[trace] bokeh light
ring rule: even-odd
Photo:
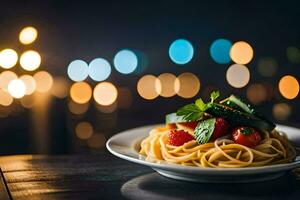
[[[77,82],[77,81],[79,82],[84,80],[88,77],[89,73],[89,68],[87,63],[81,60],[74,60],[69,64],[67,72],[70,79]]]
[[[278,67],[278,63],[277,62],[274,58],[268,57],[264,58],[262,58],[258,60],[258,62],[257,69],[260,74],[261,75],[265,77],[272,77],[276,72]]]
[[[172,61],[177,64],[185,64],[189,62],[193,57],[194,53],[194,49],[192,45],[188,40],[182,39],[176,39],[170,46],[169,51],[169,55]]]
[[[196,75],[192,73],[186,72],[181,74],[176,78],[175,83],[175,90],[180,97],[187,98],[191,98],[198,94],[198,93],[200,89],[200,81]]]
[[[291,46],[287,48],[287,58],[290,62],[299,64],[300,62],[300,51],[297,47]]]
[[[106,106],[113,104],[116,100],[118,95],[118,92],[116,88],[112,83],[108,82],[100,82],[102,83],[98,83],[94,89],[93,95],[96,102],[101,105]]]
[[[216,39],[212,44],[210,48],[210,54],[212,58],[216,63],[221,64],[225,64],[230,62],[231,61],[230,56],[230,50],[232,46],[232,44],[229,40],[225,39]]]
[[[117,71],[123,74],[128,74],[134,72],[138,65],[138,59],[135,53],[132,51],[125,49],[120,51],[115,55],[114,60],[114,65]]]
[[[241,88],[247,85],[250,79],[250,73],[247,67],[243,65],[236,64],[232,64],[228,69],[226,73],[226,79],[229,84],[233,87],[237,88]]]
[[[54,80],[53,85],[51,90],[51,94],[58,98],[63,98],[67,97],[69,89],[69,83],[67,79],[61,76],[57,76],[59,77],[55,77]]]
[[[25,95],[26,91],[26,87],[23,81],[19,79],[15,79],[15,80],[10,81],[8,85],[8,91],[11,96],[15,98],[21,98]]]
[[[14,72],[10,71],[3,71],[0,75],[0,89],[4,89],[2,90],[7,91],[9,82],[13,80],[18,78],[16,74]]]
[[[296,98],[299,92],[299,84],[296,78],[290,75],[285,75],[287,76],[282,77],[279,82],[279,90],[282,96],[286,98],[287,99],[292,99]]]
[[[33,27],[26,27],[22,29],[19,35],[19,39],[22,44],[26,45],[30,44],[35,41],[38,35],[38,34],[37,30]]]
[[[87,112],[88,109],[90,104],[88,103],[83,104],[79,104],[73,101],[70,101],[68,104],[69,111],[74,114],[77,115],[81,115]]]
[[[53,84],[53,80],[52,75],[45,71],[40,71],[35,74],[34,74],[33,78],[35,79],[36,85],[36,91],[42,93],[46,92],[50,90]]]
[[[19,79],[23,81],[25,85],[26,89],[26,90],[25,94],[28,95],[32,94],[35,90],[36,88],[36,83],[34,78],[30,75],[22,75]]]
[[[12,49],[5,49],[0,52],[0,66],[5,69],[7,69],[11,68],[15,66],[18,60],[18,54]]]
[[[28,50],[21,55],[20,60],[20,64],[23,69],[29,71],[33,71],[37,69],[40,66],[41,62],[41,57],[39,53],[35,51],[31,50]]]
[[[11,95],[7,92],[1,89],[0,90],[0,105],[4,106],[8,106],[12,104],[13,103],[13,99]]]
[[[259,83],[255,83],[255,84],[250,85],[247,90],[247,97],[249,101],[253,104],[258,104],[262,102],[267,100],[268,96],[267,91],[264,85]]]
[[[35,100],[34,95],[28,95],[24,96],[24,97],[20,99],[20,102],[23,107],[28,109],[32,108],[35,104]]]
[[[93,126],[88,122],[81,122],[77,124],[75,130],[77,137],[84,140],[90,138],[93,134]]]
[[[83,104],[88,103],[92,96],[92,90],[89,84],[85,82],[77,82],[72,85],[70,89],[70,93],[71,99],[75,102],[79,104]]]
[[[137,90],[140,96],[145,99],[150,100],[154,99],[160,95],[162,89],[160,80],[156,77],[152,75],[144,75],[144,76],[140,78],[137,84]]]
[[[170,73],[164,73],[158,76],[159,81],[160,79],[161,85],[161,90],[160,95],[164,97],[171,97],[175,95],[179,91],[175,91],[175,86],[176,76]]]
[[[117,107],[117,101],[115,101],[115,102],[109,105],[105,106],[101,105],[97,103],[96,103],[95,107],[96,105],[97,110],[103,113],[114,113],[112,112],[116,111]]]
[[[131,91],[130,92],[129,88],[125,87],[121,87],[119,88],[118,89],[118,107],[122,109],[126,109],[130,108],[130,107],[132,104],[133,99]]]
[[[111,67],[108,61],[102,58],[97,58],[90,62],[89,66],[88,71],[90,78],[94,80],[95,81],[102,81],[106,79],[110,76],[111,72]]]
[[[231,48],[230,52],[230,56],[233,61],[238,64],[245,64],[249,63],[252,59],[254,54],[252,47],[248,43],[243,41],[239,41],[239,42],[234,43],[232,47]]]
[[[100,148],[105,146],[106,139],[104,135],[99,133],[97,133],[93,134],[88,140],[87,143],[89,147],[94,148]]]
[[[292,110],[290,106],[288,104],[284,103],[278,103],[273,106],[273,115],[275,119],[280,120],[284,120],[288,119],[288,118],[291,114]]]

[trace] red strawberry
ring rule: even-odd
[[[173,146],[180,146],[189,141],[194,140],[194,137],[188,133],[182,130],[171,130],[169,134],[169,144]]]
[[[229,123],[223,118],[222,118],[218,117],[220,118],[216,118],[214,130],[212,136],[213,139],[215,139],[219,138],[223,136],[227,133],[228,133],[229,127]]]

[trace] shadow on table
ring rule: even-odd
[[[300,195],[300,183],[291,173],[275,180],[256,183],[215,184],[203,183],[193,183],[168,179],[156,173],[151,173],[131,179],[122,185],[121,192],[123,196],[129,199],[177,199],[220,199],[224,200],[229,199],[249,200],[258,199],[297,199]]]

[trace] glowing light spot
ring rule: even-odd
[[[93,129],[92,125],[88,122],[81,122],[76,126],[75,130],[77,137],[84,140],[90,138],[92,135],[94,130]]]
[[[88,70],[89,75],[93,80],[98,81],[102,81],[106,79],[110,76],[111,72],[111,67],[108,61],[102,58],[97,58],[90,62]]]
[[[194,49],[192,45],[188,40],[182,39],[177,39],[179,40],[175,40],[170,46],[169,51],[169,55],[172,61],[177,64],[185,64],[189,62],[193,57],[194,53]]]
[[[250,73],[247,67],[243,65],[236,64],[232,64],[228,69],[226,73],[226,78],[228,83],[233,87],[237,88],[241,88],[247,85],[250,79]]]
[[[75,60],[71,62],[68,67],[68,71],[67,72],[70,79],[77,82],[85,80],[88,76],[89,72],[88,64],[85,62],[81,60]]]
[[[252,47],[248,43],[243,41],[239,41],[239,42],[234,43],[232,47],[231,48],[230,52],[230,56],[233,61],[238,64],[246,64],[250,62],[252,60],[254,52],[253,51]]]
[[[36,91],[42,93],[46,92],[50,90],[53,84],[53,79],[52,77],[48,72],[44,71],[40,71],[35,74],[34,74],[33,78],[35,79],[36,85]]]
[[[130,107],[132,104],[133,99],[131,91],[128,88],[124,87],[120,87],[122,88],[118,88],[118,107],[122,109],[126,109],[130,108]]]
[[[210,54],[214,61],[219,64],[225,64],[230,62],[231,61],[230,56],[230,50],[232,46],[232,44],[229,40],[223,39],[216,39],[212,44],[210,48]]]
[[[0,66],[5,69],[7,69],[11,68],[15,66],[18,60],[18,54],[12,49],[5,49],[0,52]]]
[[[258,71],[262,76],[269,77],[273,76],[276,72],[278,67],[278,64],[275,59],[274,59],[270,57],[265,57],[267,58],[263,58],[258,60],[258,64],[257,69]]]
[[[299,84],[296,78],[290,75],[285,75],[287,76],[282,77],[279,82],[279,90],[282,96],[286,98],[287,99],[292,99],[296,98],[299,92]]]
[[[104,135],[99,133],[95,133],[97,134],[93,134],[88,140],[87,143],[89,147],[94,148],[100,148],[105,146],[106,139]]]
[[[65,78],[61,76],[57,77],[55,77],[54,80],[53,85],[51,91],[52,95],[53,95],[58,98],[63,98],[67,97],[69,88],[69,84],[66,78]]]
[[[154,99],[160,95],[162,88],[160,80],[156,77],[152,75],[146,75],[142,77],[141,77],[138,82],[137,85],[137,90],[140,96],[145,99],[150,100]]]
[[[82,114],[86,113],[89,107],[89,103],[81,104],[79,104],[73,101],[70,101],[68,104],[69,111],[74,114],[78,115],[82,115]]]
[[[8,86],[9,82],[13,80],[18,78],[16,74],[14,72],[10,71],[5,71],[1,73],[0,76],[0,88],[4,90],[4,91],[8,91]]]
[[[19,39],[22,44],[26,45],[30,44],[36,40],[38,35],[38,34],[37,30],[33,27],[26,27],[22,29],[19,35]]]
[[[265,89],[264,85],[257,83],[250,85],[247,90],[247,97],[250,102],[254,104],[258,104],[266,100],[268,97],[266,87]]]
[[[19,79],[15,79],[15,80],[10,81],[8,85],[8,91],[11,96],[15,98],[21,98],[25,95],[26,89],[26,87],[23,81]]]
[[[175,84],[176,76],[170,73],[164,73],[158,76],[159,81],[160,79],[161,85],[161,90],[160,95],[164,97],[171,97],[175,95],[176,93],[175,88]]]
[[[70,95],[73,101],[80,104],[84,104],[88,102],[91,98],[92,94],[92,90],[89,84],[85,82],[77,82],[72,85],[70,91]]]
[[[113,113],[117,108],[117,103],[115,100],[115,102],[107,106],[105,106],[97,104],[96,105],[97,110],[98,110],[103,113]]]
[[[30,75],[24,75],[19,78],[19,79],[23,81],[26,87],[26,91],[25,94],[28,95],[32,94],[35,91],[36,87],[36,83],[34,78]]]
[[[20,98],[21,105],[25,108],[29,109],[33,107],[35,104],[35,100],[34,95],[28,95],[24,96],[21,100]]]
[[[31,50],[30,50],[23,53],[20,58],[20,64],[23,69],[28,71],[32,71],[36,70],[40,65],[41,63],[41,57],[39,53],[35,51]]]
[[[13,99],[11,95],[10,94],[6,92],[1,89],[0,90],[0,105],[4,106],[8,106],[12,104],[13,103]]]
[[[101,105],[106,106],[113,104],[116,100],[118,95],[118,92],[116,88],[112,83],[108,82],[102,82],[98,84],[97,84],[95,88],[94,89],[93,95],[96,102]]]
[[[287,48],[287,58],[290,62],[299,64],[300,62],[300,50],[298,48],[291,46]]]
[[[197,76],[192,73],[187,72],[179,75],[175,81],[175,90],[179,96],[183,97],[184,98],[191,98],[198,94],[198,93],[200,89],[200,82]]]
[[[291,107],[288,104],[284,103],[278,103],[273,106],[273,114],[274,118],[276,118],[278,120],[284,120],[288,119],[288,118],[290,115],[292,111]]]
[[[122,50],[117,53],[114,58],[114,65],[117,71],[123,74],[127,74],[131,73],[137,68],[138,64],[138,59],[136,55],[133,51],[128,50],[124,49],[126,50]]]

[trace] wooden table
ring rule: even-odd
[[[107,152],[96,155],[47,156],[45,155],[24,155],[0,157],[0,165],[2,170],[0,181],[0,200],[15,199],[46,199],[69,199],[73,200],[80,199],[165,199],[240,199],[246,200],[261,199],[300,199],[300,181],[293,174],[289,174],[279,179],[262,183],[242,184],[198,184],[178,181],[169,179],[161,176],[154,172],[149,168],[134,164],[114,157]]]

